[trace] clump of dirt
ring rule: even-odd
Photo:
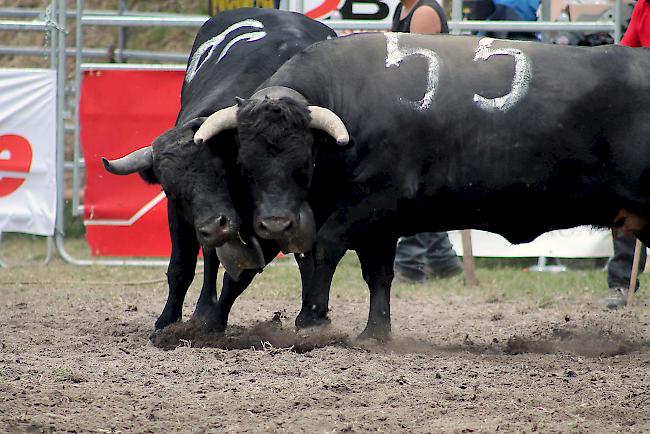
[[[546,354],[561,352],[571,353],[587,357],[608,357],[626,354],[648,346],[648,343],[634,343],[630,341],[623,335],[607,330],[590,328],[581,330],[553,329],[551,336],[541,337],[528,337],[514,336],[508,339],[504,350],[505,354],[539,353]]]
[[[298,353],[305,353],[315,349],[330,346],[351,347],[349,336],[343,333],[327,328],[318,329],[308,333],[296,333],[293,329],[285,328],[279,316],[275,315],[271,320],[256,323],[251,327],[231,326],[223,333],[208,331],[200,321],[191,320],[186,322],[173,324],[155,333],[151,338],[152,345],[162,349],[169,350],[184,346],[199,348],[207,347],[231,350],[236,349],[248,349],[272,351],[281,351],[286,350]]]

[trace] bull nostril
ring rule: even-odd
[[[209,238],[211,234],[210,231],[209,231],[205,229],[200,229],[202,230],[199,230],[200,235],[205,238]]]
[[[258,230],[262,232],[277,233],[284,232],[292,228],[293,224],[292,220],[287,218],[273,217],[272,218],[260,219],[258,223]]]
[[[219,216],[216,221],[219,226],[222,227],[226,226],[228,222],[228,219],[224,216]]]

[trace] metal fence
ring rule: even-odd
[[[0,46],[0,55],[49,56],[50,67],[57,70],[57,205],[56,228],[54,243],[59,254],[65,261],[77,265],[166,265],[167,261],[128,259],[105,259],[89,260],[75,258],[65,250],[64,223],[64,171],[72,171],[72,215],[83,215],[83,207],[81,203],[81,189],[83,182],[84,162],[81,152],[79,136],[79,100],[82,71],[97,69],[153,69],[157,70],[184,69],[189,54],[126,49],[125,28],[150,26],[199,28],[209,16],[150,13],[146,14],[125,11],[125,1],[120,1],[120,11],[85,11],[84,0],[76,0],[76,9],[68,10],[66,0],[53,0],[45,10],[22,8],[0,8],[0,18],[0,31],[43,32],[49,36],[49,48],[36,47]],[[615,8],[612,21],[568,22],[550,22],[550,0],[542,0],[542,21],[462,21],[462,0],[452,0],[452,20],[448,23],[452,33],[478,31],[555,32],[561,31],[580,32],[608,32],[613,34],[616,42],[620,41],[622,25],[622,0],[615,0]],[[107,59],[110,50],[84,47],[84,28],[92,26],[120,28],[120,36],[114,59],[118,61],[135,60],[150,62],[167,62],[164,64],[140,63],[136,64],[104,63],[84,63],[89,59]],[[328,20],[325,24],[338,31],[347,30],[380,31],[389,29],[390,23],[385,21]],[[64,161],[65,132],[74,134],[72,161]],[[289,0],[282,3],[288,9],[304,12],[304,3],[299,0]],[[66,58],[71,56],[75,58],[73,80],[67,81]],[[76,31],[74,45],[68,40],[68,19],[73,19]],[[66,105],[66,95],[71,95],[70,103]]]

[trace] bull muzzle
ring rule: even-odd
[[[265,238],[273,239],[274,237],[281,236],[287,231],[291,230],[294,224],[293,219],[285,217],[268,217],[264,218],[261,218],[259,222],[259,233],[264,235]]]
[[[199,241],[204,248],[209,249],[214,248],[221,245],[227,241],[235,239],[238,237],[238,226],[233,224],[229,218],[223,215],[220,215],[216,217],[196,226],[196,230],[199,240]]]
[[[310,250],[316,236],[316,227],[313,213],[309,205],[303,203],[300,208],[299,212],[295,217],[291,216],[285,216],[269,215],[261,216],[256,219],[255,231],[261,238],[276,240],[284,253],[303,253]]]

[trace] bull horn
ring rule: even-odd
[[[194,135],[194,140],[196,144],[200,144],[210,139],[223,131],[237,127],[237,117],[236,117],[238,106],[234,105],[220,110],[210,115]]]
[[[109,160],[103,157],[102,160],[104,167],[110,173],[118,175],[126,175],[152,167],[153,163],[153,153],[151,145],[137,150],[121,158],[114,160]]]
[[[310,128],[318,129],[327,133],[335,139],[337,144],[341,146],[347,145],[349,141],[349,134],[342,120],[334,113],[329,109],[318,106],[308,106],[311,116]]]

